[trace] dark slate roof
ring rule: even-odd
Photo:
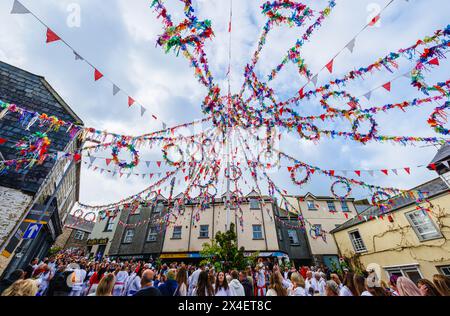
[[[450,159],[450,145],[445,144],[439,149],[436,155],[433,159],[430,164],[436,164],[447,160]]]
[[[83,124],[81,120],[60,97],[46,81],[43,77],[33,74],[0,61],[0,100],[7,103],[16,104],[21,107],[28,110],[55,116],[63,120],[81,125]],[[5,174],[0,174],[0,186],[8,187],[21,190],[27,193],[35,194],[56,161],[47,160],[43,165],[35,167],[26,171],[18,171],[10,170]],[[45,128],[39,127],[37,123],[33,125],[30,131],[26,131],[19,121],[19,115],[8,113],[4,118],[0,120],[0,138],[8,139],[8,142],[0,146],[0,151],[6,160],[13,160],[18,158],[18,154],[14,146],[18,141],[32,133],[45,131]],[[63,151],[71,140],[64,127],[59,132],[50,132],[48,135],[52,142],[49,152]]]
[[[72,215],[68,215],[64,224],[67,228],[83,231],[87,233],[91,233],[92,232],[94,228],[95,222],[93,222],[82,220]]]
[[[412,189],[419,191],[423,193],[425,197],[431,197],[449,191],[449,189],[445,183],[441,178],[437,178]],[[360,214],[361,219],[357,216],[349,220],[339,227],[331,231],[331,233],[338,232],[357,225],[361,223],[365,222],[364,215],[368,218],[377,216],[382,215],[380,208],[375,206],[372,206]],[[399,210],[414,203],[416,201],[412,197],[398,196],[392,200],[393,204],[393,208],[383,214],[388,214]]]

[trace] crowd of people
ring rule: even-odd
[[[381,281],[375,271],[368,271],[358,274],[345,269],[340,273],[334,273],[325,266],[315,267],[283,267],[261,259],[255,266],[249,266],[243,270],[216,271],[211,265],[189,265],[182,263],[161,264],[157,266],[153,261],[147,262],[131,260],[123,262],[106,259],[99,261],[91,261],[78,253],[64,252],[41,261],[35,259],[22,270],[15,271],[0,282],[0,292],[2,296],[208,296],[236,296],[240,297],[263,296],[450,296],[450,278],[439,274],[434,275],[432,280],[421,279],[416,284],[407,277],[392,275],[388,282]]]

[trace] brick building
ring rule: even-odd
[[[37,165],[29,169],[16,171],[10,170],[0,176],[0,274],[9,272],[24,266],[34,257],[43,257],[62,231],[62,224],[66,216],[78,199],[79,193],[80,165],[71,160],[63,160],[48,159],[41,165]],[[82,125],[82,121],[49,84],[43,77],[28,72],[0,61],[0,101],[17,105],[29,111],[43,113],[77,125]],[[34,132],[46,132],[48,128],[34,123],[28,131],[19,119],[19,115],[7,113],[0,121],[0,138],[7,140],[0,146],[0,161],[18,159],[18,154],[14,146],[18,141]],[[72,139],[64,127],[57,131],[52,131],[47,133],[52,142],[48,153],[67,152],[76,152],[81,145],[76,138]],[[29,224],[43,218],[44,225],[34,240],[22,240],[22,236]]]

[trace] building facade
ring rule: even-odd
[[[354,217],[358,214],[353,203],[355,199],[336,199],[332,197],[322,196],[317,196],[309,193],[304,196],[286,196],[291,208],[290,212],[294,214],[301,214],[305,222],[305,226],[303,234],[297,229],[298,243],[294,240],[298,245],[305,234],[311,258],[311,264],[316,265],[325,264],[331,268],[338,263],[338,248],[330,232],[344,223],[349,219]],[[294,234],[295,230],[291,229],[288,235],[290,242],[295,238]],[[306,256],[306,244],[302,253]],[[295,258],[297,254],[291,256]]]
[[[432,279],[433,275],[439,273],[450,275],[450,232],[445,228],[450,226],[450,198],[449,189],[442,179],[438,178],[415,188],[412,192],[421,192],[427,197],[418,208],[416,201],[422,195],[416,193],[410,196],[398,196],[391,201],[393,207],[385,214],[381,213],[379,207],[372,207],[346,223],[332,232],[342,256],[350,260],[354,266],[363,269],[372,264],[380,265],[381,279],[388,280],[392,274],[408,277],[415,282],[422,278]]]
[[[62,231],[63,220],[78,200],[79,192],[80,166],[75,161],[47,159],[44,163],[25,170],[9,170],[0,177],[0,247],[1,251],[0,260],[0,273],[6,274],[24,266],[34,257],[44,257]],[[82,125],[82,121],[47,82],[43,77],[35,75],[0,61],[0,101],[11,104],[15,104],[32,112],[43,113],[77,125]],[[12,160],[18,158],[18,152],[13,146],[19,141],[32,133],[41,132],[46,132],[47,128],[34,123],[27,131],[18,115],[7,113],[0,121],[0,136],[3,140],[0,145],[0,160]],[[47,133],[52,142],[48,153],[67,152],[77,152],[81,145],[77,138],[72,139],[65,129]],[[29,225],[40,221],[43,225],[34,240],[23,240],[22,238]]]
[[[54,247],[65,249],[77,249],[81,250],[86,254],[88,254],[87,243],[94,228],[95,222],[86,220],[82,218],[79,218],[73,215],[68,215],[64,223],[63,233],[60,235],[54,245]]]

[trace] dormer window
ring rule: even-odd
[[[317,210],[316,206],[314,202],[315,201],[309,201],[311,200],[307,201],[308,209],[309,210]]]

